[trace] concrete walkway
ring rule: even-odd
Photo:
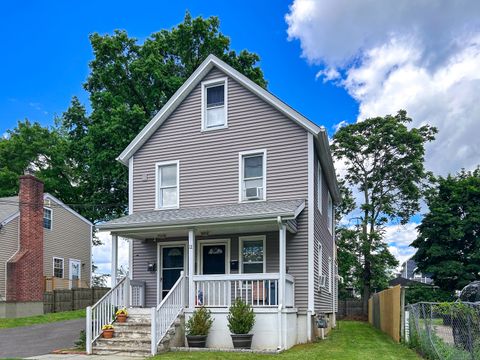
[[[0,329],[0,358],[23,358],[47,354],[51,353],[54,350],[74,347],[74,342],[78,340],[80,335],[80,331],[85,329],[85,319],[70,320],[57,322],[5,329]]]
[[[141,357],[129,357],[113,355],[93,355],[87,356],[89,355],[67,354],[60,355],[54,354],[49,354],[51,355],[46,355],[31,357],[27,359],[42,360],[141,360]]]

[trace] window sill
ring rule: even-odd
[[[245,200],[241,199],[243,200],[239,200],[239,203],[247,203],[262,202],[266,202],[266,199],[252,200]]]
[[[220,126],[208,128],[202,128],[201,132],[209,132],[219,130],[228,129],[228,125],[223,125],[225,126]]]
[[[158,208],[154,208],[154,211],[171,210],[179,209],[179,206],[173,206],[171,207],[166,207]]]

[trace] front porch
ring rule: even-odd
[[[151,354],[156,353],[162,340],[177,317],[181,315],[188,319],[197,307],[204,306],[211,309],[214,321],[207,343],[209,347],[224,348],[232,347],[227,324],[228,308],[236,298],[240,298],[252,306],[257,316],[252,347],[264,350],[280,350],[294,346],[297,338],[297,311],[295,307],[295,279],[288,271],[286,264],[286,248],[288,239],[294,236],[297,230],[296,218],[304,207],[304,201],[283,202],[281,207],[258,214],[249,211],[244,215],[220,221],[197,219],[196,224],[180,224],[178,220],[162,224],[154,224],[151,220],[146,224],[110,226],[112,237],[112,291],[110,298],[92,307],[87,324],[87,330],[93,325],[92,333],[87,336],[93,343],[102,330],[99,324],[108,323],[114,309],[120,306],[150,308],[151,332]],[[118,237],[130,238],[130,276],[117,284],[118,254]],[[167,211],[157,211],[155,215],[165,217]],[[265,203],[254,206],[265,210]]]

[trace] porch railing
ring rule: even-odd
[[[160,342],[166,334],[168,330],[181,312],[182,312],[185,305],[185,282],[186,284],[184,272],[182,271],[179,278],[171,289],[162,301],[156,308],[152,308],[151,319],[152,319],[151,326],[151,351],[152,355],[156,355],[158,346]]]
[[[94,341],[101,335],[103,326],[114,323],[115,317],[115,313],[118,308],[129,307],[130,289],[130,279],[126,277],[117,283],[117,285],[104,295],[97,303],[90,307],[87,307],[86,312],[86,349],[88,354],[92,354],[92,346]]]
[[[240,298],[254,307],[277,307],[279,304],[279,290],[280,274],[276,273],[264,273],[260,274],[197,275],[193,276],[195,300],[195,306],[218,307],[229,307],[235,299]],[[290,275],[286,273],[285,280],[285,307],[294,307],[294,278]]]

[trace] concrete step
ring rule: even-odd
[[[130,327],[117,327],[115,330],[115,338],[139,339],[150,339],[151,337],[151,332],[149,328],[147,329],[142,329],[144,328],[137,329]]]
[[[121,338],[103,339],[97,339],[96,346],[97,349],[102,348],[107,348],[114,347],[131,349],[136,350],[142,350],[146,349],[147,350],[150,348],[151,342],[149,339],[133,339]]]
[[[127,319],[127,321],[123,323],[115,322],[113,324],[115,328],[117,327],[121,328],[119,327],[150,327],[151,325],[150,319]]]
[[[93,348],[93,354],[96,355],[106,355],[119,356],[117,357],[123,356],[136,357],[141,358],[145,358],[151,356],[150,350],[146,351],[141,350],[128,350],[120,348],[101,349],[97,349]]]

